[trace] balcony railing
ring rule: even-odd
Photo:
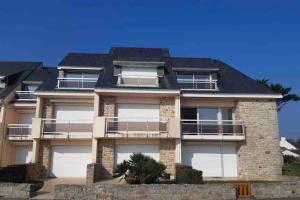
[[[7,136],[6,134],[7,139],[12,140],[26,140],[30,139],[31,133],[31,124],[8,124],[7,131]]]
[[[169,120],[164,118],[156,119],[147,118],[143,119],[125,118],[112,117],[110,118],[106,118],[106,134],[109,138],[110,136],[115,137],[168,137],[169,124]]]
[[[93,122],[91,121],[83,121],[67,120],[47,119],[42,119],[42,138],[90,138],[92,137],[93,127]]]
[[[16,91],[15,94],[15,100],[20,101],[36,101],[36,97],[34,93],[36,91]]]
[[[223,120],[224,121],[210,120],[181,120],[181,130],[183,135],[198,136],[204,136],[202,135],[211,136],[245,136],[245,126],[243,122],[244,121]]]
[[[94,89],[96,83],[98,79],[96,78],[58,78],[58,81],[57,88],[66,89]]]
[[[199,90],[210,91],[210,90],[214,91],[218,90],[217,81],[218,80],[198,80],[194,79],[190,80],[184,79],[177,79],[178,82],[181,88],[187,90]]]
[[[125,75],[119,74],[118,77],[118,85],[121,86],[127,86],[144,87],[158,87],[158,76],[143,76],[129,75]]]

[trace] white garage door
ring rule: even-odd
[[[89,121],[93,120],[93,112],[94,114],[93,106],[79,106],[73,105],[75,106],[56,106],[55,109],[55,116],[57,120],[72,120],[85,121]]]
[[[117,113],[120,120],[126,120],[143,121],[148,120],[145,118],[156,120],[160,119],[159,118],[159,105],[149,104],[118,104],[117,107]]]
[[[53,146],[52,149],[52,156],[51,167],[50,176],[53,177],[85,177],[86,175],[87,164],[89,164],[92,162],[91,147],[89,146],[71,146],[65,145],[67,146]]]
[[[182,159],[184,164],[191,166],[195,169],[203,171],[203,176],[208,177],[237,177],[237,165],[236,146],[232,142],[228,144],[222,144],[224,145],[216,144],[210,144],[188,145],[184,145],[183,150]]]
[[[122,162],[125,160],[129,160],[131,155],[134,153],[141,153],[143,154],[151,157],[157,161],[159,161],[159,147],[158,145],[146,144],[124,144],[120,145],[122,144],[118,145],[117,144],[116,153],[117,164],[123,163]]]
[[[16,152],[15,163],[18,164],[23,164],[30,163],[32,158],[32,146],[17,146],[16,148]]]

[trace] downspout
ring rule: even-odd
[[[4,100],[0,100],[1,110],[3,109],[2,122],[1,126],[2,124],[2,133],[0,137],[1,142],[0,147],[0,166],[2,166],[2,159],[3,155],[2,154],[4,153],[3,150],[4,141],[5,137],[4,138],[5,130],[5,122],[6,108],[4,107],[6,107],[3,103],[2,105],[3,101]]]

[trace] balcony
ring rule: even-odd
[[[57,88],[62,89],[85,89],[89,90],[94,89],[96,83],[98,79],[96,78],[58,78],[58,81]]]
[[[222,120],[224,121],[210,120],[181,120],[181,130],[183,139],[190,140],[188,139],[205,140],[232,140],[236,141],[245,140],[245,126],[243,122],[244,121]]]
[[[117,85],[120,86],[141,87],[158,87],[158,76],[143,76],[127,75],[123,75],[119,74],[118,77],[118,81]]]
[[[72,121],[66,120],[46,119],[42,119],[42,131],[41,138],[48,139],[81,139],[92,138],[93,128],[93,122],[89,121]]]
[[[184,79],[177,79],[178,82],[181,89],[186,90],[193,90],[210,91],[218,91],[217,80],[202,80],[190,79],[192,80]]]
[[[15,94],[15,100],[18,101],[36,101],[36,97],[34,93],[34,91],[16,91]]]
[[[8,140],[31,140],[31,124],[8,124],[7,128],[7,132],[6,136]]]
[[[159,119],[127,119],[115,117],[110,117],[112,118],[106,118],[105,121],[105,136],[103,137],[122,138],[165,138],[172,137],[170,129],[170,125],[174,123],[172,119],[167,119],[163,118]],[[172,131],[172,134],[175,134],[175,131]],[[173,128],[175,127],[174,125]]]

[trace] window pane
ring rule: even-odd
[[[199,120],[218,120],[218,115],[217,117],[218,112],[218,108],[199,108]]]
[[[36,90],[38,87],[38,85],[24,85],[24,91],[36,91]]]
[[[97,79],[98,78],[98,74],[83,74],[83,78],[93,78]]]
[[[81,78],[82,76],[81,72],[80,74],[78,73],[66,73],[65,76],[67,78]]]
[[[232,120],[233,118],[232,119],[233,110],[230,108],[223,108],[221,109],[222,115],[222,120]]]
[[[197,118],[197,109],[195,108],[181,108],[181,119],[185,119],[196,120]]]
[[[177,74],[177,79],[181,79],[192,80],[193,79],[193,75],[189,74]]]
[[[198,80],[209,80],[210,78],[211,77],[207,74],[195,74],[194,78]]]

